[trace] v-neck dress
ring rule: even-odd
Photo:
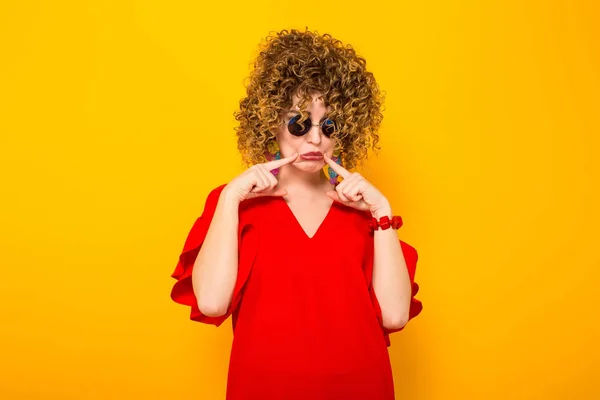
[[[242,201],[239,208],[238,251],[238,273],[231,304],[227,313],[219,317],[204,316],[199,310],[192,286],[191,278],[194,261],[204,240],[224,184],[209,192],[202,214],[194,223],[188,235],[172,276],[176,279],[170,296],[175,302],[191,307],[190,320],[219,326],[231,315],[233,335],[227,383],[227,400],[351,400],[355,399],[394,400],[393,378],[388,351],[390,333],[404,329],[389,330],[383,326],[381,310],[372,285],[374,234],[369,228],[370,214],[334,202],[314,235],[308,236],[283,197],[263,196]],[[412,286],[409,320],[421,313],[422,303],[414,297],[420,287],[414,280],[418,255],[414,248],[400,240]]]

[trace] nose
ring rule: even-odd
[[[318,125],[313,123],[311,128],[307,134],[306,133],[307,140],[308,142],[316,145],[320,144],[322,139],[321,136],[321,126],[319,123]]]

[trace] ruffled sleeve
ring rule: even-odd
[[[415,298],[415,296],[419,290],[419,286],[415,281],[416,266],[418,258],[418,254],[415,248],[400,240],[401,246],[405,259],[411,284],[411,298],[409,312],[409,321],[418,315],[422,311],[423,307],[422,302]],[[396,329],[389,329],[384,327],[383,324],[382,312],[372,284],[372,279],[373,265],[371,261],[368,269],[366,270],[370,294],[376,314],[384,335],[386,344],[389,348],[391,344],[389,334],[403,330],[406,326],[406,323],[403,327]]]
[[[183,248],[171,277],[176,279],[171,291],[171,299],[177,303],[190,307],[190,320],[219,326],[233,313],[233,326],[235,330],[236,311],[241,301],[245,284],[248,279],[254,261],[256,245],[254,235],[247,235],[251,230],[251,224],[247,223],[244,218],[240,218],[238,236],[238,248],[239,252],[237,277],[231,304],[226,314],[218,317],[212,317],[202,314],[199,309],[192,285],[192,272],[195,260],[199,252],[205,238],[213,216],[221,193],[226,184],[223,184],[210,192],[206,199],[204,209],[200,217],[196,219],[185,241]]]

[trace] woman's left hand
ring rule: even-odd
[[[331,159],[327,154],[323,153],[324,161],[339,175],[344,179],[336,186],[335,191],[330,191],[326,193],[328,197],[345,205],[361,210],[367,210],[371,212],[372,216],[378,218],[385,215],[391,216],[391,208],[389,202],[381,192],[361,175],[357,172],[351,173]]]

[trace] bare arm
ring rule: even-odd
[[[374,238],[373,288],[377,297],[382,313],[383,327],[390,329],[398,329],[402,327],[408,322],[411,297],[411,284],[406,263],[395,229],[375,230]],[[379,219],[383,215],[392,216],[390,207],[373,216]]]
[[[194,263],[192,274],[192,284],[200,312],[206,316],[217,317],[225,315],[228,311],[231,304],[238,273],[238,254],[239,206],[242,201],[249,198],[261,196],[284,196],[288,191],[279,187],[275,177],[270,171],[295,161],[298,156],[297,152],[290,156],[281,159],[253,165],[226,185],[221,192],[212,218],[203,243]]]
[[[382,325],[388,329],[398,329],[403,327],[409,320],[412,295],[411,281],[402,247],[394,229],[376,230],[374,234],[374,252],[372,286],[382,312]],[[372,216],[378,219],[383,216],[392,217],[391,207],[384,195],[358,173],[351,173],[331,159],[328,155],[324,153],[324,159],[330,167],[344,179],[334,190],[327,193],[330,198],[361,210],[369,210]]]
[[[235,197],[230,195],[226,186],[220,194],[217,205],[203,244],[197,256],[192,273],[192,282],[194,293],[198,302],[198,306],[203,315],[216,317],[226,314],[231,302],[238,271],[238,237],[239,215],[239,202]]]

